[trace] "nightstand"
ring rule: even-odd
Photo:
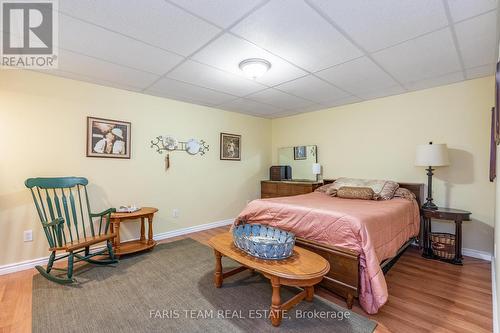
[[[462,265],[462,221],[470,221],[471,212],[455,209],[439,207],[437,210],[425,209],[421,209],[421,213],[423,220],[423,251],[422,256],[431,259],[437,259],[458,265]],[[431,219],[436,219],[452,221],[455,223],[455,258],[448,260],[439,258],[433,253],[430,236],[432,231]]]

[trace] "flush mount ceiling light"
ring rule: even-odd
[[[252,79],[255,79],[265,74],[271,67],[271,63],[266,60],[258,58],[252,58],[243,60],[239,63],[239,67],[243,72],[246,76]]]

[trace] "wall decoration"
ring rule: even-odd
[[[494,119],[495,125],[495,141],[496,145],[500,145],[500,62],[498,62],[496,66],[495,87],[495,109],[494,113],[495,121]]]
[[[294,147],[294,160],[303,160],[307,159],[307,146],[298,146]]]
[[[220,133],[220,160],[228,160],[241,161],[241,135],[232,134],[226,133]]]
[[[131,146],[131,123],[129,122],[114,120],[91,117],[87,117],[87,144],[86,153],[87,157],[120,158],[129,159],[131,154],[130,148]]]
[[[496,117],[497,112],[495,107],[494,106],[491,110],[491,126],[490,147],[490,159],[489,178],[490,182],[494,181],[496,177],[496,155],[497,147],[495,135],[496,129],[496,121],[497,115]]]
[[[161,154],[165,151],[169,152],[172,151],[184,151],[191,155],[194,155],[198,154],[203,155],[209,150],[209,146],[204,140],[190,139],[187,141],[179,141],[173,137],[169,135],[159,136],[155,139],[151,141],[151,148],[155,148],[157,152]],[[170,166],[170,157],[168,152],[165,158],[165,170],[168,170]]]

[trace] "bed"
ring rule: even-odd
[[[388,294],[384,274],[407,247],[419,234],[420,224],[419,206],[423,193],[424,184],[399,183],[399,187],[408,189],[415,194],[416,200],[397,198],[381,201],[333,198],[324,193],[315,192],[296,196],[267,199],[254,200],[241,212],[235,223],[245,222],[266,224],[293,232],[297,235],[296,244],[319,254],[330,262],[331,269],[321,283],[323,287],[345,298],[348,307],[352,308],[354,298],[358,298],[361,306],[368,314],[377,313],[379,308],[387,301]]]

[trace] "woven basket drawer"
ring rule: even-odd
[[[432,246],[433,253],[437,256],[443,259],[453,259],[455,256],[455,244],[456,240],[455,235],[447,233],[431,233],[430,237]]]

